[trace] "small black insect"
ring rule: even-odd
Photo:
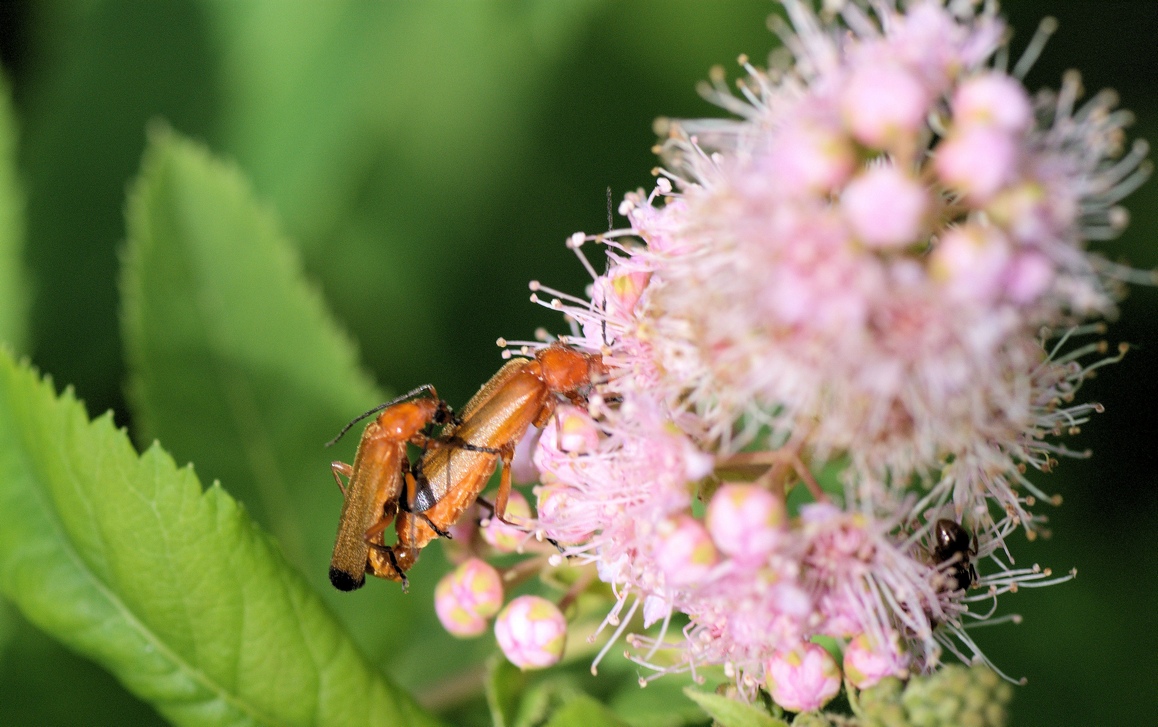
[[[931,556],[937,566],[947,565],[942,571],[957,590],[966,590],[978,580],[978,575],[970,557],[976,556],[978,552],[975,542],[971,543],[971,534],[960,524],[950,519],[939,519],[933,526],[933,545]]]

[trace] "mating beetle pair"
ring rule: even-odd
[[[457,417],[429,384],[368,412],[346,427],[373,413],[382,412],[365,429],[352,465],[334,461],[331,468],[345,499],[329,573],[332,585],[345,592],[363,586],[365,572],[407,585],[406,571],[416,562],[421,549],[437,536],[448,537],[447,531],[478,498],[501,459],[503,467],[492,515],[503,523],[511,485],[511,464],[516,446],[532,425],[542,427],[550,420],[561,396],[577,404],[585,402],[583,391],[607,372],[599,354],[585,354],[565,344],[555,343],[536,352],[533,358],[517,358],[507,363],[476,394]],[[406,453],[408,442],[424,449],[421,458],[412,465]],[[393,521],[397,534],[397,545],[385,546],[383,535]],[[431,425],[443,426],[437,438],[425,433]]]

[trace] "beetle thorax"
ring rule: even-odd
[[[536,356],[541,370],[541,378],[551,392],[558,393],[571,392],[590,383],[590,368],[588,356],[572,348],[561,345],[553,345],[538,352]]]

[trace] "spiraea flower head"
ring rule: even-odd
[[[1145,144],[1124,148],[1124,115],[1107,92],[1081,103],[1077,76],[1066,76],[1060,91],[1031,94],[1021,82],[1052,28],[1047,22],[1010,69],[1007,29],[991,2],[837,0],[818,9],[803,0],[781,0],[788,20],[775,25],[784,46],[764,69],[741,59],[744,76],[733,94],[717,72],[704,93],[735,118],[664,121],[656,186],[628,194],[619,208],[631,227],[568,240],[594,278],[584,299],[532,284],[533,300],[566,314],[573,329],[562,341],[600,355],[607,374],[555,412],[524,466],[538,473],[535,534],[563,549],[550,562],[593,566],[616,600],[599,630],[615,630],[595,664],[641,614],[644,631],[627,635],[632,658],[659,674],[720,664],[746,697],[766,686],[785,709],[816,709],[839,690],[841,668],[815,638],[842,645],[846,675],[859,688],[937,669],[945,649],[965,661],[984,660],[966,633],[972,622],[991,622],[999,596],[1022,587],[1067,580],[1039,567],[1016,567],[1008,536],[1022,528],[1032,537],[1044,518],[1033,509],[1046,496],[1031,479],[1071,452],[1061,440],[1098,409],[1075,398],[1091,371],[1117,358],[1085,337],[1101,330],[1097,318],[1113,312],[1121,283],[1140,276],[1086,248],[1119,232],[1127,219],[1117,203],[1147,177]],[[581,249],[592,241],[606,246],[606,265],[600,274]],[[673,640],[673,619],[686,621]]]

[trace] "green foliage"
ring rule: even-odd
[[[688,687],[684,693],[699,705],[722,727],[788,727],[788,723],[773,717],[765,710],[755,705],[745,703],[729,697],[698,691]]]
[[[35,625],[108,668],[131,690],[178,724],[414,724],[426,721],[407,698],[372,672],[314,593],[287,565],[278,550],[238,505],[217,485],[204,492],[191,469],[181,468],[156,444],[139,457],[108,415],[91,422],[70,391],[57,398],[51,385],[3,352],[0,365],[0,588]]]
[[[334,526],[314,514],[334,507],[336,490],[318,466],[323,445],[346,419],[383,399],[358,364],[354,346],[338,331],[316,292],[304,282],[297,256],[268,211],[258,205],[238,170],[212,159],[203,148],[162,129],[154,129],[137,184],[130,191],[123,284],[123,329],[131,375],[130,392],[141,442],[157,437],[180,459],[195,462],[202,475],[223,481],[271,529],[292,561],[317,576],[315,584],[324,585],[327,540],[332,540]]]
[[[76,389],[95,412],[111,407],[144,446],[156,435],[181,464],[191,460],[206,481],[218,479],[278,540],[272,547],[218,487],[205,494],[155,446],[138,460],[107,417],[85,425],[78,405],[5,362],[0,405],[0,471],[10,476],[0,483],[0,583],[15,607],[0,603],[0,724],[145,724],[181,712],[216,721],[205,709],[276,700],[275,709],[291,712],[310,697],[289,690],[316,674],[319,704],[345,700],[333,722],[408,721],[386,703],[395,697],[352,652],[355,647],[425,701],[469,681],[476,696],[439,704],[472,725],[492,722],[478,676],[493,640],[457,641],[440,629],[429,606],[442,555],[430,547],[407,597],[391,584],[373,583],[357,594],[337,594],[324,580],[340,500],[325,465],[353,453],[357,431],[332,452],[321,448],[343,423],[381,398],[334,317],[349,324],[386,391],[432,382],[458,405],[499,365],[491,341],[560,322],[525,303],[525,281],[535,277],[575,292],[588,281],[559,243],[569,232],[605,226],[604,193],[649,184],[653,117],[716,114],[691,91],[710,66],[749,52],[758,63],[773,41],[763,24],[768,0],[712,4],[664,0],[384,4],[345,0],[323,3],[211,0],[128,3],[32,3],[11,15],[5,59],[15,87],[15,114],[0,100],[0,339]],[[1058,482],[1068,501],[1050,521],[1066,537],[1038,543],[1028,562],[1075,564],[1085,573],[1067,599],[1019,593],[1018,610],[1028,616],[1016,640],[997,629],[977,635],[995,661],[1032,676],[1013,708],[1041,723],[1128,721],[1152,686],[1148,671],[1118,666],[1145,663],[1152,591],[1125,553],[1147,553],[1155,532],[1150,487],[1082,491]],[[508,727],[581,717],[593,726],[611,719],[593,698],[633,727],[668,727],[706,721],[674,676],[638,689],[634,665],[614,669],[609,657],[596,680],[582,664],[530,675],[505,665],[491,671],[488,693]],[[1139,116],[1139,137],[1158,136],[1150,66],[1111,67],[1122,58],[1146,58],[1153,39],[1130,6],[1153,10],[1143,1],[1086,8],[1010,3],[1022,40],[1043,13],[1059,13],[1062,27],[1031,74],[1031,85],[1052,84],[1070,64],[1084,68],[1089,89],[1113,84]],[[1094,391],[1109,413],[1091,429],[1097,463],[1067,463],[1062,478],[1127,483],[1152,479],[1152,395],[1137,387]],[[1157,184],[1126,200],[1135,218],[1125,240],[1105,249],[1142,267],[1153,265]],[[1155,338],[1155,292],[1138,288],[1125,303],[1116,338],[1142,344]],[[141,163],[147,121],[159,118],[239,162],[242,173],[172,133],[156,130],[124,224],[124,190]],[[1155,346],[1142,345],[1106,380],[1152,382]],[[251,702],[229,702],[206,686],[233,654],[235,687]],[[239,594],[245,599],[244,634],[229,630]],[[228,537],[243,545],[205,561]],[[1121,53],[1092,55],[1110,36]],[[331,317],[308,279],[324,286]],[[121,395],[128,367],[133,410]],[[306,632],[306,623],[320,613],[324,629]],[[896,699],[878,712],[908,714]],[[319,598],[351,637],[342,638]],[[109,673],[146,701],[133,701]],[[336,679],[339,661],[356,676]],[[336,651],[310,650],[328,638]],[[13,420],[11,403],[29,403]]]
[[[598,701],[588,696],[578,695],[571,698],[545,723],[545,727],[629,727],[628,723],[620,719]]]
[[[0,341],[5,342],[11,349],[21,351],[26,348],[28,303],[27,276],[23,259],[25,226],[24,221],[25,201],[16,166],[17,142],[16,124],[8,81],[0,76]]]
[[[239,2],[216,0],[205,4],[217,37],[226,94],[218,147],[239,161],[263,196],[274,202],[336,310],[359,331],[369,360],[391,374],[427,378],[446,356],[442,337],[424,334],[445,325],[448,305],[478,310],[459,298],[464,287],[476,289],[493,251],[476,230],[490,220],[506,221],[510,213],[493,203],[495,190],[524,174],[525,141],[539,119],[531,111],[549,88],[559,60],[574,48],[589,16],[603,3],[599,0],[559,0],[525,3],[430,0],[420,3],[370,3],[354,0],[313,3]],[[429,363],[415,371],[409,361],[423,359]],[[409,350],[405,357],[397,353],[401,340]]]

